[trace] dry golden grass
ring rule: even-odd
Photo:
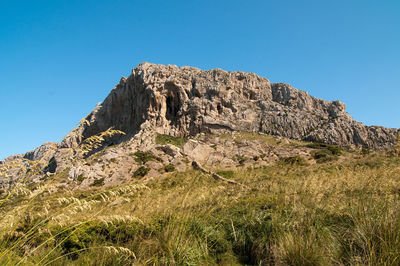
[[[81,265],[92,264],[124,265],[128,264],[227,265],[253,264],[258,265],[398,265],[400,261],[400,166],[400,158],[391,156],[383,152],[372,152],[369,156],[345,151],[339,160],[316,164],[299,164],[280,161],[267,167],[242,169],[231,173],[230,178],[247,185],[247,189],[217,181],[208,175],[193,170],[182,173],[175,172],[148,182],[136,181],[122,186],[105,188],[101,187],[83,191],[53,190],[51,181],[34,191],[22,187],[9,194],[6,202],[1,208],[0,263],[5,264]],[[278,141],[269,136],[261,136],[262,140],[279,146]],[[238,139],[255,138],[250,134],[243,134]]]

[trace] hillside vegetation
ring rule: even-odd
[[[314,150],[311,159],[295,156],[286,157],[267,166],[255,167],[239,164],[236,169],[212,169],[219,175],[245,185],[241,186],[214,179],[211,175],[195,170],[177,171],[172,167],[158,178],[146,179],[145,174],[134,176],[128,184],[106,188],[100,183],[87,190],[70,190],[56,187],[57,182],[65,182],[66,173],[62,172],[43,182],[42,186],[18,184],[10,193],[3,193],[0,205],[0,265],[47,265],[172,265],[346,265],[400,265],[400,159],[396,152],[350,152],[335,146],[306,143],[296,143]],[[174,142],[164,137],[157,141]],[[273,146],[279,142],[270,141]],[[246,137],[257,138],[250,134]]]

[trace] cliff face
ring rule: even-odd
[[[88,188],[100,181],[107,185],[117,185],[124,182],[129,182],[139,169],[144,167],[149,171],[145,178],[156,178],[165,172],[165,167],[172,165],[179,171],[184,171],[190,167],[190,160],[210,168],[223,169],[234,169],[241,167],[265,166],[291,156],[299,156],[312,163],[316,162],[313,148],[299,143],[293,140],[306,140],[356,148],[391,149],[396,142],[399,130],[373,126],[368,127],[354,120],[345,110],[345,105],[338,101],[326,101],[315,98],[304,92],[282,83],[271,83],[269,80],[250,73],[236,72],[227,72],[219,69],[204,71],[191,67],[168,66],[143,63],[134,69],[128,78],[122,78],[119,84],[114,88],[101,105],[97,107],[73,130],[63,139],[62,143],[47,143],[28,153],[10,157],[0,162],[0,189],[8,190],[23,176],[30,182],[39,183],[56,173],[65,179],[59,186]],[[187,137],[178,148],[165,141],[157,141],[158,133],[179,137]],[[83,152],[85,145],[84,140],[100,133],[100,135],[90,139],[87,144],[99,139],[101,143],[84,156]],[[111,128],[122,131],[127,134],[104,135]],[[153,159],[141,161],[140,154],[148,156]],[[248,132],[265,133],[276,137]],[[198,133],[217,133],[211,135]],[[217,134],[228,132],[232,134]]]
[[[113,127],[127,133],[126,138],[132,137],[146,126],[159,133],[177,136],[188,136],[203,132],[226,131],[241,131],[260,132],[294,139],[320,142],[344,146],[363,147],[378,149],[387,149],[394,145],[399,130],[374,126],[368,127],[354,120],[345,110],[345,105],[338,101],[326,101],[312,97],[308,93],[296,89],[287,84],[275,83],[251,73],[223,71],[219,69],[204,71],[191,67],[168,66],[143,63],[134,69],[128,78],[122,78],[120,82],[111,92],[102,104],[89,114],[84,123],[74,130],[62,141],[61,148],[77,147],[84,139]]]

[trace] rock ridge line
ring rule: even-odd
[[[307,93],[284,83],[272,83],[267,79],[254,74],[238,71],[230,72],[219,69],[205,71],[192,67],[179,67],[172,65],[161,65],[144,62],[132,70],[132,74],[127,78],[123,77],[100,106],[96,107],[86,118],[82,124],[63,139],[61,147],[66,148],[76,147],[85,139],[106,130],[111,127],[126,132],[126,139],[130,138],[149,125],[158,133],[176,136],[191,136],[201,132],[234,131],[258,132],[300,140],[304,140],[353,147],[362,147],[376,149],[390,149],[395,143],[400,130],[374,126],[367,126],[354,120],[345,110],[345,104],[339,101],[327,101],[313,97]]]

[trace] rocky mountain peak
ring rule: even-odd
[[[62,177],[61,186],[88,188],[94,184],[117,185],[138,176],[152,178],[172,169],[184,171],[190,167],[189,161],[207,173],[207,168],[228,168],[264,166],[289,157],[301,157],[311,163],[321,161],[313,149],[317,147],[328,147],[323,159],[328,161],[339,154],[340,149],[326,144],[332,144],[353,148],[392,149],[397,140],[400,130],[374,126],[368,127],[354,120],[345,110],[345,104],[338,101],[327,101],[316,98],[285,83],[272,83],[267,79],[254,74],[237,71],[233,72],[216,69],[204,71],[193,67],[182,67],[144,63],[133,69],[129,77],[123,77],[102,103],[98,106],[74,129],[60,143],[46,143],[34,150],[20,155],[12,156],[0,162],[0,189],[9,189],[19,177],[28,174],[30,183],[39,183],[53,175]],[[314,145],[299,140],[323,143]]]
[[[94,109],[80,126],[69,134],[63,141],[61,147],[76,147],[85,139],[106,130],[111,127],[126,132],[125,138],[128,139],[138,133],[144,126],[152,128],[155,132],[174,136],[190,136],[201,132],[232,131],[260,132],[300,140],[305,140],[345,146],[385,149],[394,145],[399,130],[373,126],[369,127],[354,120],[345,110],[345,104],[338,101],[326,101],[314,97],[285,83],[272,83],[267,79],[254,74],[238,71],[230,72],[219,69],[205,71],[192,67],[179,67],[172,65],[161,65],[144,62],[132,70],[132,74],[128,78],[122,77],[120,82],[110,93],[101,105]]]

